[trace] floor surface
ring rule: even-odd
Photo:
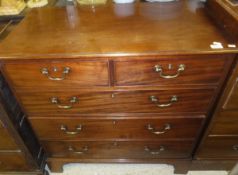
[[[162,164],[69,164],[64,166],[64,172],[62,173],[52,173],[49,175],[174,175],[174,170],[173,166]],[[229,174],[225,171],[191,171],[186,175],[227,175]]]

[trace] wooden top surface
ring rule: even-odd
[[[85,56],[114,56],[129,55],[178,54],[203,53],[237,52],[237,49],[231,49],[226,46],[232,41],[228,41],[216,27],[208,18],[202,5],[191,0],[182,0],[169,3],[156,3],[142,2],[121,5],[110,3],[98,6],[80,6],[76,7],[70,6],[62,8],[44,8],[32,10],[22,22],[18,26],[0,45],[0,58],[10,59],[13,58],[59,58]],[[210,46],[213,42],[222,42],[224,49],[211,49]]]

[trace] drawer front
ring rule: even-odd
[[[24,157],[21,153],[17,154],[19,153],[14,154],[10,153],[0,153],[0,172],[11,171],[29,171],[30,169],[30,168],[26,161]]]
[[[106,92],[87,92],[83,93],[75,92],[66,93],[62,92],[58,92],[34,93],[20,94],[19,96],[28,114],[68,114],[91,113],[133,113],[137,112],[144,113],[157,113],[200,112],[207,112],[211,102],[214,93],[214,89],[194,89],[190,90],[171,90],[149,91],[138,91]]]
[[[31,118],[30,121],[32,126],[39,138],[44,140],[51,139],[66,140],[64,139],[73,140],[89,140],[96,139],[100,140],[127,139],[138,139],[142,140],[166,138],[195,138],[198,134],[200,130],[202,124],[203,118],[197,115],[197,118],[177,118],[149,119],[115,119],[117,118],[110,119],[78,119],[74,117],[61,118],[47,119],[43,119]]]
[[[13,150],[18,149],[18,147],[13,139],[10,135],[4,128],[0,126],[0,150],[10,150],[8,149]]]
[[[210,132],[210,135],[237,135],[238,137],[238,111],[222,111],[217,115]]]
[[[70,158],[91,159],[89,158],[98,159],[118,159],[116,158],[122,159],[126,158],[133,159],[148,158],[152,159],[167,158],[186,158],[191,156],[193,141],[172,141],[150,142],[93,142],[95,141],[89,142],[56,142],[50,141],[52,142],[43,142],[43,144],[50,157],[61,157]]]
[[[50,88],[55,89],[70,88],[74,87],[79,88],[83,86],[107,86],[109,82],[108,63],[106,62],[100,62],[77,61],[73,62],[54,62],[32,63],[24,62],[24,64],[18,63],[20,64],[4,64],[4,71],[7,76],[11,81],[17,90],[28,87],[33,88],[37,87],[40,88]]]
[[[238,157],[238,137],[208,137],[205,142],[202,146],[200,151],[198,153],[197,157],[201,159],[203,158],[207,158],[224,159],[237,159]]]
[[[210,57],[205,59],[195,57],[197,58],[183,59],[171,59],[169,58],[150,61],[119,61],[114,63],[115,71],[115,83],[117,86],[138,85],[156,85],[160,86],[167,85],[190,84],[188,85],[203,84],[211,84],[215,85],[219,83],[223,73],[226,61],[226,59],[217,57]]]

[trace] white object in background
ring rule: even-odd
[[[209,46],[213,49],[223,49],[223,47],[222,43],[218,42],[214,42]]]
[[[112,0],[116,3],[122,4],[125,3],[132,3],[136,0]]]
[[[42,7],[48,4],[48,0],[30,0],[27,2],[27,6],[30,8],[33,8]]]
[[[196,13],[197,9],[198,9],[204,6],[204,2],[206,1],[198,0],[188,0],[187,3],[188,8],[191,12]]]
[[[147,0],[145,1],[152,2],[167,2],[178,1],[176,0]]]
[[[134,3],[130,3],[126,4],[115,4],[113,5],[114,9],[114,12],[116,16],[121,17],[126,17],[134,15],[135,12],[134,7]]]
[[[236,44],[228,44],[228,48],[236,48]],[[238,165],[237,166],[238,168]]]

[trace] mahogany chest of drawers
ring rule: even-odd
[[[217,99],[228,76],[238,49],[228,47],[229,42],[207,17],[202,4],[197,3],[195,12],[190,7],[189,1],[177,1],[172,3],[133,3],[134,14],[130,16],[119,15],[118,5],[109,3],[103,6],[98,6],[94,10],[88,6],[83,6],[60,9],[49,9],[33,10],[4,42],[0,48],[1,70],[14,92],[36,135],[48,156],[47,163],[52,171],[61,171],[64,164],[74,162],[138,162],[169,163],[174,165],[191,162],[201,136],[206,128]],[[221,42],[223,48],[213,50],[210,46],[215,42]],[[154,11],[159,9],[171,15],[159,15]],[[34,23],[35,19],[39,19],[38,23]]]
[[[198,149],[195,155],[195,159],[199,161],[204,161],[204,160],[216,162],[236,162],[237,158],[237,100],[236,101],[237,93],[237,60],[231,69],[231,73],[214,113],[205,133]],[[237,44],[237,39],[238,33],[237,29],[238,25],[238,7],[232,3],[228,0],[216,0],[214,1],[210,0],[207,4],[208,11],[209,11],[212,18],[227,35]]]
[[[205,137],[197,154],[197,159],[222,159],[226,160],[233,159],[237,159],[237,137],[238,133],[237,126],[237,97],[238,93],[237,84],[237,78],[238,74],[237,63],[236,63],[222,97],[218,105],[216,110],[212,121],[207,132],[207,137]]]

